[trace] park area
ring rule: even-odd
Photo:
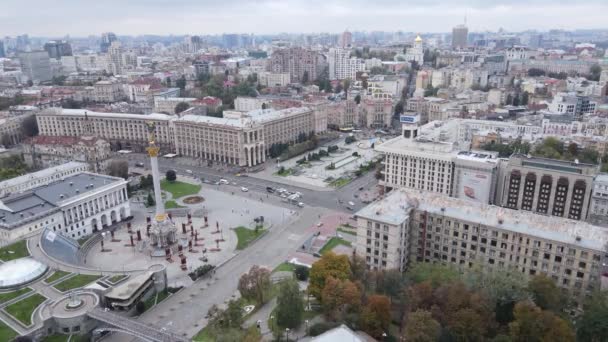
[[[5,311],[27,326],[32,324],[31,318],[32,314],[36,308],[46,300],[46,297],[36,293],[28,297],[10,305],[5,308]]]
[[[27,244],[26,240],[22,240],[7,246],[0,248],[0,260],[4,261],[4,262],[17,259],[24,257],[29,256],[29,252],[27,248]]]
[[[64,292],[74,289],[83,287],[96,280],[102,277],[101,276],[95,275],[90,275],[78,274],[65,280],[53,286],[59,291]]]
[[[376,166],[375,162],[379,156],[372,146],[383,141],[378,138],[356,140],[347,144],[344,140],[330,144],[281,162],[266,172],[272,172],[273,176],[284,178],[297,182],[320,187],[328,187],[339,188],[347,184],[354,178],[372,170]]]

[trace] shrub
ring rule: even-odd
[[[209,264],[205,264],[197,268],[192,272],[191,271],[188,275],[193,281],[199,278],[204,276],[215,268],[215,266]]]
[[[305,281],[308,279],[309,273],[309,268],[305,266],[297,266],[294,271],[296,278],[297,279],[301,281]]]
[[[139,301],[136,305],[136,312],[139,314],[143,314],[146,308],[146,307],[145,303],[143,301]]]

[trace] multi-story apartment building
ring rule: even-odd
[[[151,114],[147,115],[135,114],[101,113],[80,109],[49,108],[36,115],[40,134],[47,136],[94,136],[108,140],[115,150],[128,149],[139,151],[144,151],[148,144],[149,131],[149,125],[154,125],[157,140],[156,144],[164,151],[174,151],[174,132],[171,121],[172,116],[161,114]]]
[[[558,93],[553,98],[547,109],[553,113],[566,114],[571,116],[578,121],[582,120],[584,115],[594,114],[596,109],[596,102],[590,100],[589,96],[584,96],[576,95],[576,93]]]
[[[393,101],[390,99],[376,99],[371,98],[362,100],[358,109],[361,111],[359,127],[378,128],[386,128],[391,126],[391,121],[393,114]]]
[[[94,83],[94,100],[98,102],[109,103],[113,103],[119,101],[125,97],[123,90],[123,85],[116,81],[105,80]]]
[[[23,149],[23,155],[26,163],[35,168],[47,168],[64,164],[70,161],[80,162],[89,164],[89,170],[99,173],[104,173],[111,156],[110,143],[103,139],[91,136],[83,136],[79,137],[71,136],[45,136],[39,135],[26,140],[22,145]]]
[[[465,49],[468,45],[468,27],[464,25],[457,25],[459,26],[454,27],[452,31],[452,48],[455,49]]]
[[[329,75],[330,80],[342,80],[347,79],[356,80],[356,72],[361,72],[365,70],[365,61],[354,57],[350,57],[350,50],[339,48],[331,48],[328,55]]]
[[[29,80],[43,82],[52,80],[52,73],[49,56],[46,51],[42,50],[43,51],[19,52],[18,55],[22,72]]]
[[[568,218],[576,220],[585,220],[587,216],[591,194],[593,190],[593,181],[598,171],[596,165],[532,157],[521,155],[512,155],[506,163],[501,163],[498,183],[497,196],[498,204],[508,208],[534,212],[538,214]]]
[[[130,207],[127,192],[127,181],[120,178],[85,172],[59,178],[47,184],[33,188],[23,193],[10,195],[0,200],[0,239],[4,243],[22,239],[39,233],[46,229],[50,229],[54,232],[75,239],[85,237],[101,229],[126,219],[130,216]]]
[[[600,174],[595,177],[591,197],[589,208],[588,221],[595,224],[603,226],[608,226],[608,174]]]
[[[307,81],[313,81],[323,70],[323,65],[322,56],[316,51],[311,50],[299,47],[293,47],[291,48],[275,50],[272,54],[268,65],[269,71],[273,73],[289,73],[291,82],[302,82],[306,75],[308,79]]]
[[[608,241],[608,230],[583,222],[554,217],[547,217],[449,197],[438,194],[401,189],[393,191],[380,201],[371,204],[356,213],[357,225],[356,255],[363,257],[369,269],[396,269],[404,271],[410,262],[434,262],[453,265],[462,269],[480,267],[486,271],[513,269],[529,276],[544,274],[554,279],[559,286],[571,292],[579,304],[585,296],[600,288],[602,281],[602,264],[606,262],[606,245]]]

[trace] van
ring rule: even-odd
[[[186,170],[186,173],[189,174],[193,174],[193,171],[191,170]]]

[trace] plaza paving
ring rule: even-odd
[[[333,186],[325,180],[331,177],[335,179],[348,176],[359,168],[360,165],[365,164],[378,157],[378,153],[371,147],[372,141],[377,144],[381,141],[378,137],[377,138],[367,139],[358,140],[350,144],[345,144],[344,140],[332,143],[329,145],[337,145],[340,150],[330,153],[328,157],[324,157],[319,161],[314,161],[302,166],[297,165],[297,161],[309,154],[307,153],[287,160],[266,169],[253,177],[257,177],[258,175],[267,177],[272,174],[274,180],[281,182],[281,179],[291,182],[299,183],[321,188],[330,188]],[[295,172],[287,176],[279,176],[277,173],[281,166],[288,170],[295,170]],[[321,149],[328,150],[326,145],[309,152],[312,153],[318,153]],[[333,162],[336,168],[332,170],[325,169]],[[352,157],[353,152],[358,152],[359,157]]]
[[[274,205],[256,195],[241,192],[227,193],[206,186],[199,193],[205,200],[201,204],[187,205],[180,199],[176,200],[178,204],[198,212],[203,211],[207,213],[208,221],[208,227],[204,228],[204,218],[200,215],[193,215],[193,228],[199,237],[198,246],[193,240],[193,252],[188,252],[186,247],[184,254],[187,260],[187,271],[181,270],[179,257],[174,254],[172,263],[163,257],[153,257],[146,237],[146,216],[152,216],[151,209],[144,208],[141,204],[133,204],[132,209],[133,214],[132,229],[136,247],[130,247],[130,236],[125,225],[116,231],[113,242],[109,234],[105,236],[104,247],[106,251],[102,252],[100,243],[91,248],[86,257],[87,266],[110,271],[144,270],[150,265],[159,263],[167,266],[167,273],[170,286],[186,286],[192,283],[186,273],[206,263],[218,265],[233,257],[237,243],[237,236],[231,229],[239,226],[243,226],[251,229],[255,228],[254,218],[264,215],[264,226],[271,229],[276,224],[280,224],[295,214],[295,209],[289,209]],[[187,223],[187,217],[179,217],[173,214],[173,219],[178,229],[178,238],[192,239],[190,228],[187,224],[187,234],[182,234],[182,223]],[[138,243],[136,231],[141,231],[142,241]],[[216,240],[223,238],[224,242],[219,242],[219,251],[211,251],[218,247]],[[216,223],[219,224],[220,233],[216,233]],[[207,263],[202,260],[203,256],[207,258]],[[203,249],[207,249],[207,253],[203,254]]]

